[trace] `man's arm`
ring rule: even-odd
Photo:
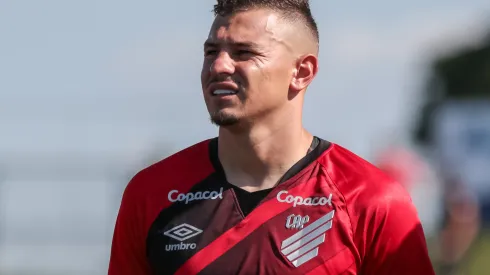
[[[414,274],[421,275],[431,275],[435,274],[428,254],[425,237],[417,212],[408,195],[403,192],[389,193],[384,196],[375,199],[372,205],[368,206],[367,221],[365,229],[366,254],[363,261],[362,273],[368,275],[372,274],[381,275],[410,275]]]
[[[118,215],[115,227],[112,244],[108,275],[141,275],[152,274],[146,258],[146,235],[143,211],[143,203],[139,202],[137,189],[135,190],[134,178],[128,185],[124,193]]]

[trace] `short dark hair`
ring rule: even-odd
[[[266,8],[282,13],[284,19],[294,22],[302,22],[311,32],[317,43],[319,42],[319,37],[318,28],[315,20],[312,15],[309,3],[309,0],[217,0],[217,4],[214,5],[214,12],[215,16],[226,16],[234,14],[234,13],[250,9],[259,8]]]

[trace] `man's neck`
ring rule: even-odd
[[[225,128],[221,127],[219,133],[218,154],[228,181],[234,185],[250,192],[271,188],[275,186],[283,175],[297,162],[306,155],[313,139],[312,135],[303,128],[301,122],[290,121],[274,128],[256,125],[251,130],[238,133]]]

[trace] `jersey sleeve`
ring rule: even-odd
[[[144,202],[140,200],[136,187],[135,179],[133,179],[126,188],[123,195],[115,226],[112,243],[111,253],[109,265],[108,275],[142,275],[151,274],[151,270],[146,258],[146,231],[144,227]]]
[[[414,274],[423,275],[431,275],[435,274],[428,254],[425,236],[416,210],[408,194],[400,187],[395,191],[391,190],[387,193],[373,199],[367,209],[364,222],[365,226],[362,231],[363,239],[366,252],[362,268],[362,274],[371,275],[390,275],[394,274],[401,275],[410,275]]]

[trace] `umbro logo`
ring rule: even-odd
[[[325,235],[327,231],[331,229],[335,210],[334,210],[321,217],[317,220],[296,233],[282,242],[281,247],[281,252],[296,268],[316,257],[319,251],[319,247],[325,240]]]
[[[202,230],[185,223],[174,227],[167,231],[163,232],[164,235],[181,242],[177,244],[167,244],[165,247],[166,251],[173,251],[193,249],[197,247],[197,243],[184,243],[183,241],[187,240],[202,233]]]
[[[202,230],[188,224],[184,223],[184,224],[179,225],[170,229],[170,230],[164,232],[164,235],[179,241],[184,241],[197,235],[203,232],[202,231]]]

